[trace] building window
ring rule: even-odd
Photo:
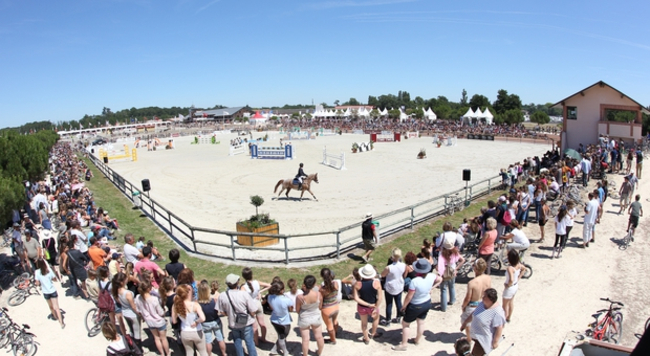
[[[567,108],[567,119],[570,120],[577,120],[577,107],[569,106]]]

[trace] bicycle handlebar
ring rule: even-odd
[[[617,304],[621,306],[622,308],[624,305],[624,304],[620,302],[610,300],[609,298],[600,298],[601,301],[605,301],[610,303],[613,304]]]

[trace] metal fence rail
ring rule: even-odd
[[[135,203],[134,193],[139,194],[141,211],[153,221],[173,240],[188,252],[235,261],[250,261],[284,263],[312,261],[336,258],[358,246],[361,240],[360,222],[345,226],[332,231],[297,234],[271,234],[253,233],[219,230],[193,226],[151,198],[92,154],[89,160],[129,199]],[[472,201],[489,194],[494,190],[501,188],[501,176],[496,176],[478,182],[463,188],[376,216],[375,220],[381,221],[380,239],[406,229],[412,229],[417,224],[445,214],[447,212],[451,197],[457,194],[464,200]],[[237,243],[237,236],[260,236],[280,239],[280,244],[272,247],[242,246]],[[318,245],[313,245],[314,237],[318,237]]]

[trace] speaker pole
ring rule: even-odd
[[[465,204],[467,203],[468,199],[468,183],[470,182],[466,181],[465,192]]]

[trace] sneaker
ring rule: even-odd
[[[391,323],[392,322],[386,319],[382,319],[379,323],[381,325],[387,327],[389,327]]]
[[[399,346],[394,346],[390,348],[394,351],[407,351],[407,347],[404,345],[397,345]]]
[[[397,324],[401,323],[401,317],[398,317],[393,319],[392,318],[391,323],[395,323]]]
[[[362,257],[363,262],[367,263],[368,261],[367,257],[363,256]]]

